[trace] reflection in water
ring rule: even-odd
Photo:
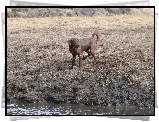
[[[65,103],[61,104],[55,104],[51,102],[32,103],[26,103],[18,101],[8,102],[7,104],[7,115],[154,115],[154,109],[152,108],[140,108],[127,106],[88,106],[77,104],[69,104]]]

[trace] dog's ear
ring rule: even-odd
[[[69,40],[67,41],[68,45],[71,45],[71,41]]]

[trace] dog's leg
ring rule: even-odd
[[[75,63],[76,55],[76,54],[73,54],[72,65],[72,70]]]
[[[97,63],[95,52],[96,48],[93,46],[91,46],[90,50],[91,54],[94,58],[95,62],[94,64],[98,64]]]
[[[95,53],[92,53],[92,55],[94,58],[95,64],[97,64],[96,56]]]
[[[82,67],[82,54],[77,55],[79,56],[79,67]]]

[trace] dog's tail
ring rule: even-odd
[[[99,34],[95,33],[93,33],[92,36],[93,39],[96,34],[97,40],[95,41],[99,41]]]

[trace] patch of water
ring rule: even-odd
[[[13,101],[7,103],[7,115],[154,115],[154,108],[142,108],[130,106],[88,106],[81,104],[71,104],[65,103],[61,104],[57,104],[50,102],[32,103],[26,103],[19,101]]]

